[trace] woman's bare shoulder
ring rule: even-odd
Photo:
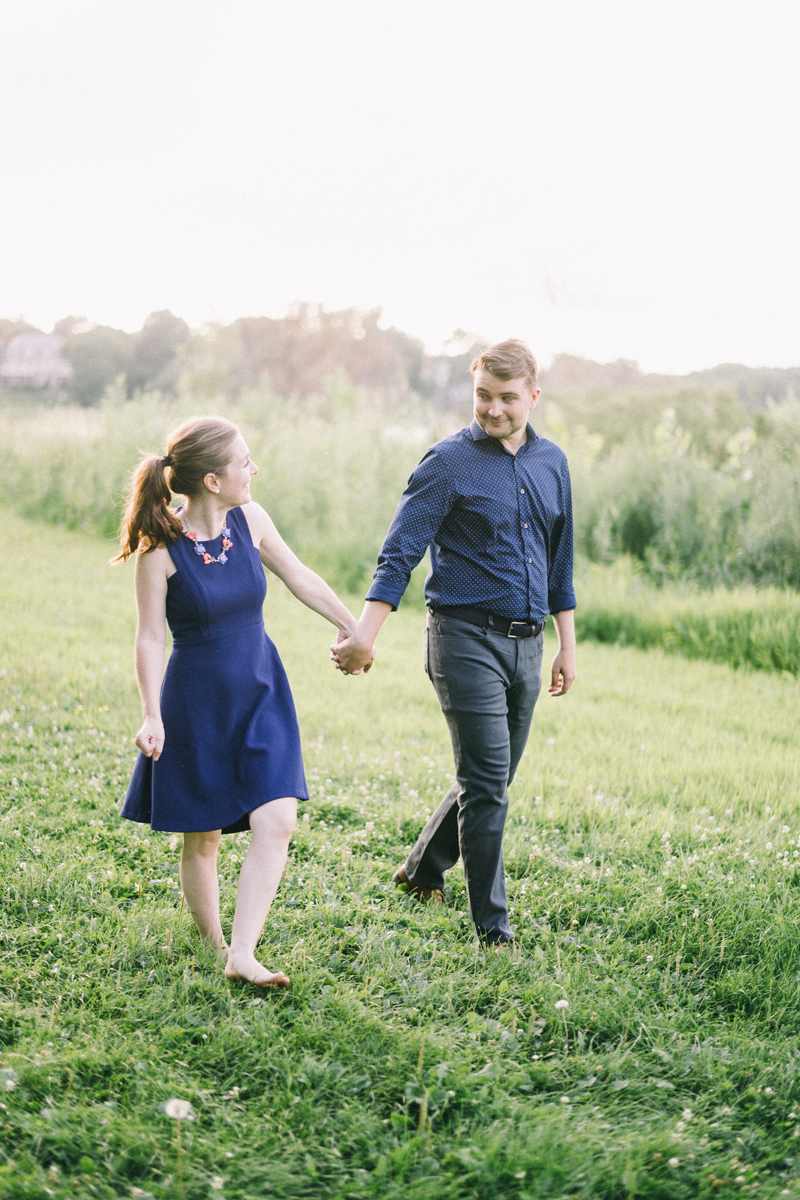
[[[169,578],[176,573],[177,569],[167,546],[158,546],[152,549],[147,549],[140,547],[136,554],[136,573],[147,578],[165,577]]]
[[[239,509],[246,519],[255,547],[259,546],[264,536],[273,529],[273,522],[264,508],[255,501],[250,501]]]

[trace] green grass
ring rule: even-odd
[[[629,561],[623,559],[608,568],[583,564],[577,585],[579,605],[576,615],[576,628],[580,638],[647,649],[656,647],[691,658],[703,658],[736,666],[800,675],[800,593],[772,588],[719,589],[707,592],[686,588],[656,588],[633,570]]]
[[[272,585],[265,613],[294,685],[312,788],[262,947],[264,961],[292,975],[289,993],[261,996],[226,986],[218,963],[198,945],[177,889],[178,839],[120,822],[116,813],[131,765],[138,710],[132,671],[132,570],[106,567],[109,547],[86,535],[37,526],[2,513],[0,594],[0,936],[0,1197],[178,1197],[379,1197],[391,1200],[670,1197],[795,1194],[800,1188],[798,1047],[800,1019],[798,752],[798,683],[792,678],[588,642],[580,650],[578,683],[565,701],[543,698],[513,795],[506,842],[510,900],[520,945],[512,956],[480,952],[467,925],[463,875],[454,870],[444,908],[425,908],[394,893],[390,876],[451,777],[446,730],[421,664],[421,612],[411,609],[390,618],[370,677],[345,680],[327,662],[328,626]],[[225,839],[221,862],[223,906],[228,923],[245,836]],[[179,1127],[160,1107],[173,1096],[190,1101],[195,1118]]]

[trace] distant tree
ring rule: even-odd
[[[128,388],[129,394],[152,387],[168,390],[174,389],[181,367],[180,352],[192,338],[188,323],[166,310],[151,313],[146,319],[141,330],[133,336],[132,358],[128,372]]]
[[[68,316],[58,320],[54,325],[53,329],[53,333],[57,334],[66,339],[71,337],[76,334],[90,331],[93,327],[93,323],[83,316]]]
[[[225,380],[227,390],[235,393],[268,380],[279,395],[309,396],[323,392],[326,381],[339,374],[360,387],[397,391],[419,390],[424,354],[422,343],[398,330],[379,328],[380,308],[365,312],[355,308],[327,313],[320,304],[295,303],[284,318],[251,317],[239,319],[229,326],[216,329],[202,347],[196,345],[191,356],[201,375]]]
[[[70,398],[81,405],[88,406],[98,403],[107,388],[118,376],[127,374],[131,365],[133,350],[133,338],[123,331],[104,326],[97,326],[87,331],[73,334],[66,340],[62,352],[73,367],[73,375],[70,385]]]

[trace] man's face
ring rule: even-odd
[[[538,401],[540,390],[534,387],[525,379],[502,380],[482,368],[475,371],[473,405],[475,418],[482,430],[489,436],[501,439],[509,439],[525,428],[529,414]]]

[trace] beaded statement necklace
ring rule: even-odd
[[[193,542],[195,553],[201,557],[206,565],[217,563],[224,565],[227,561],[227,551],[232,547],[231,532],[226,523],[222,530],[222,551],[218,557],[212,557],[207,551],[204,545],[198,541],[198,536],[196,532],[186,532],[186,536]]]

